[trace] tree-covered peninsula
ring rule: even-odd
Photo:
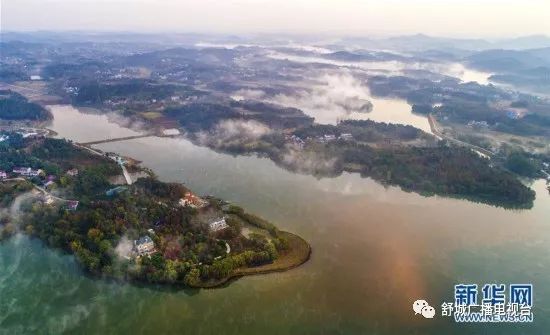
[[[10,209],[3,212],[0,222],[0,235],[3,239],[19,232],[38,238],[49,246],[73,254],[86,271],[94,275],[140,282],[169,284],[193,287],[209,287],[221,285],[232,278],[252,274],[286,270],[304,263],[309,258],[310,247],[304,240],[293,234],[279,230],[273,224],[246,212],[242,208],[213,197],[199,197],[182,184],[161,182],[150,173],[131,184],[118,185],[114,184],[121,172],[121,164],[126,164],[120,156],[91,151],[64,140],[48,138],[24,138],[16,133],[3,133],[4,139],[0,144],[0,206]],[[143,172],[139,166],[129,166],[130,170]]]

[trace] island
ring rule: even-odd
[[[238,277],[288,270],[305,263],[310,257],[311,249],[307,242],[297,235],[280,230],[273,224],[244,210],[240,207],[212,196],[198,196],[183,184],[160,182],[153,173],[132,160],[112,153],[106,153],[62,139],[51,138],[39,133],[23,136],[22,132],[2,131],[0,145],[0,206],[3,210],[0,219],[0,237],[3,239],[20,232],[39,239],[49,246],[74,255],[85,271],[91,275],[135,282],[198,288],[219,287]],[[120,178],[123,171],[126,178]]]

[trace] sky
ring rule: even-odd
[[[468,37],[511,37],[536,34],[550,35],[550,0],[331,0],[1,0],[1,19],[0,26],[3,31],[66,30],[159,32],[164,31],[183,32],[241,34],[262,33],[326,34],[345,35],[389,35],[422,33],[439,36]]]

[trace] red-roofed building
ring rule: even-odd
[[[202,208],[208,205],[208,202],[190,192],[186,192],[184,198],[180,199],[179,204],[182,206],[188,206],[194,208]]]

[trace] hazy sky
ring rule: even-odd
[[[399,34],[424,33],[434,35],[463,36],[487,36],[500,37],[533,34],[550,34],[550,0],[373,0],[1,0],[1,29],[6,30],[37,30],[160,31],[244,33],[263,32],[357,34]]]

